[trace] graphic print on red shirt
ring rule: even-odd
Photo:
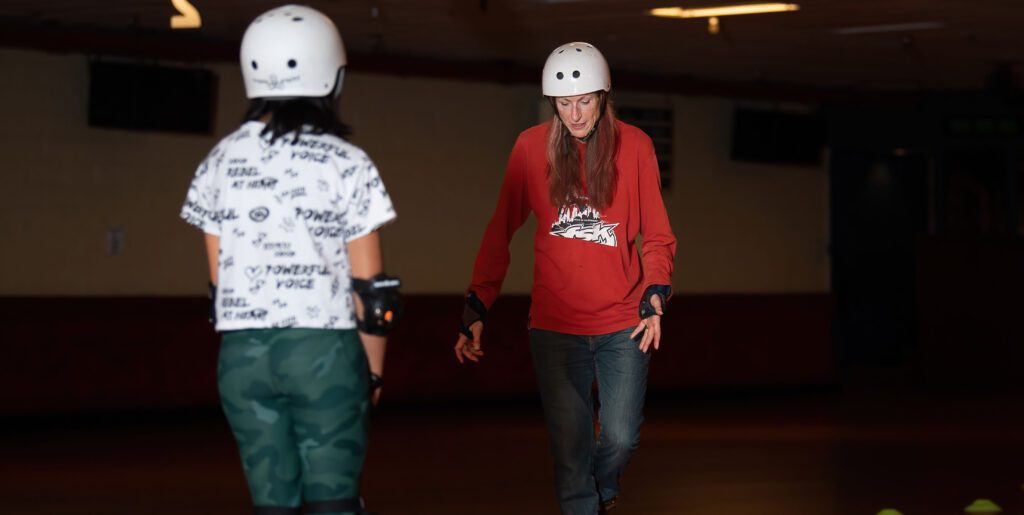
[[[555,236],[591,242],[613,247],[617,247],[617,238],[614,230],[618,223],[608,224],[603,222],[601,213],[588,205],[581,207],[574,204],[560,208],[557,221],[552,224],[550,234]]]

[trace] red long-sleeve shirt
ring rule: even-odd
[[[651,139],[636,127],[618,121],[619,148],[616,154],[617,184],[611,205],[600,213],[588,208],[581,210],[571,206],[560,210],[550,202],[547,172],[546,143],[550,122],[530,128],[520,134],[511,153],[496,209],[488,225],[477,255],[470,287],[489,308],[498,296],[510,260],[509,243],[514,233],[533,211],[538,221],[534,242],[535,259],[530,327],[578,335],[606,334],[639,324],[638,308],[642,292],[651,284],[670,285],[676,244],[662,199],[658,167]],[[642,234],[641,250],[637,253],[636,240]]]

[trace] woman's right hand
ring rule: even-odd
[[[460,364],[465,362],[466,359],[477,363],[483,355],[481,348],[481,337],[483,325],[482,321],[476,321],[468,327],[473,336],[472,341],[464,334],[460,333],[454,348],[455,355]]]

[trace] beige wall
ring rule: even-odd
[[[0,141],[4,141],[4,202],[0,202],[0,237],[2,241],[0,295],[179,295],[203,293],[205,274],[200,235],[176,217],[193,170],[217,138],[97,129],[86,126],[87,58],[0,49],[0,62],[6,78],[0,82]],[[517,133],[537,121],[537,88],[349,73],[341,110],[356,132],[353,140],[375,158],[396,204],[400,220],[384,230],[387,269],[404,277],[408,293],[461,292],[468,280],[477,244],[494,204],[506,158]],[[677,115],[674,184],[664,197],[680,242],[675,284],[680,291],[698,293],[827,292],[827,176],[823,170],[732,163],[727,158],[732,102],[721,99],[619,94],[619,103],[672,105]],[[216,64],[219,81],[217,136],[233,129],[245,105],[236,67]],[[528,292],[531,272],[532,220],[513,241],[513,263],[504,291]],[[111,225],[123,227],[125,248],[121,256],[106,255],[106,232]]]
[[[829,229],[828,176],[824,166],[817,168],[742,163],[729,160],[732,113],[736,102],[720,99],[673,97],[676,118],[675,171],[673,189],[664,196],[679,241],[674,282],[682,291],[728,293],[829,292],[828,233]]]

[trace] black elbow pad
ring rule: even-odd
[[[363,307],[361,316],[357,316],[357,326],[360,331],[371,335],[384,336],[394,329],[398,324],[403,314],[403,306],[399,290],[401,283],[399,278],[381,273],[369,279],[351,278],[353,290],[361,299]]]

